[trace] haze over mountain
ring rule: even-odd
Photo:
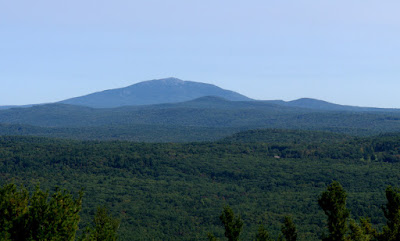
[[[102,91],[79,97],[68,99],[60,102],[66,104],[78,105],[96,108],[109,108],[134,105],[147,105],[167,103],[174,103],[187,101],[206,96],[215,96],[234,101],[248,101],[252,99],[238,93],[228,90],[223,89],[214,85],[210,84],[189,81],[185,81],[175,78],[165,78],[141,82],[127,87]]]
[[[271,103],[283,106],[296,107],[304,108],[319,111],[341,111],[362,112],[373,112],[378,111],[380,112],[399,111],[399,109],[387,108],[364,107],[362,107],[336,104],[321,100],[309,98],[300,98],[300,99],[289,101],[275,100],[265,101]]]
[[[109,90],[67,100],[58,103],[29,106],[19,106],[24,108],[11,108],[0,111],[0,134],[15,135],[28,135],[51,136],[84,139],[117,139],[141,141],[188,141],[213,140],[243,130],[265,128],[319,130],[359,135],[366,135],[400,131],[400,109],[385,109],[339,105],[320,100],[305,98],[292,101],[272,100],[254,100],[229,90],[225,90],[213,85],[180,80],[171,78],[143,82],[120,89]]]
[[[378,111],[383,112],[400,111],[398,109],[363,107],[335,104],[320,100],[309,98],[302,98],[290,101],[276,100],[261,100],[257,101],[233,91],[223,89],[217,86],[211,84],[189,81],[185,81],[175,78],[160,79],[145,81],[122,88],[101,91],[78,97],[67,99],[57,103],[96,108],[111,108],[127,106],[137,106],[176,103],[190,101],[204,97],[208,98],[215,97],[225,100],[238,102],[239,101],[249,101],[269,103],[284,107],[294,107],[314,110],[317,111],[341,111],[364,112],[371,112]],[[0,106],[0,110],[23,107],[25,108],[35,106],[31,105],[15,106]],[[197,105],[205,102],[196,101]]]

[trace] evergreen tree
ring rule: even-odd
[[[113,241],[117,240],[117,231],[119,227],[120,221],[114,218],[109,214],[107,209],[104,207],[99,207],[97,210],[96,214],[93,221],[94,225],[94,227],[90,228],[87,229],[86,232],[81,239],[81,240],[90,241],[101,241],[105,240],[109,241]]]
[[[284,237],[286,241],[296,241],[297,239],[297,231],[292,219],[291,218],[286,216],[284,219],[284,223],[281,229],[283,236]]]
[[[349,239],[353,241],[367,241],[374,240],[374,239],[377,235],[376,231],[372,226],[369,219],[367,218],[361,218],[360,220],[360,224],[353,220],[351,220],[349,226],[350,230],[350,234]]]
[[[243,221],[242,221],[240,216],[236,217],[232,209],[228,206],[226,206],[220,216],[220,219],[223,224],[225,228],[225,235],[228,239],[230,241],[238,241],[239,239],[240,234],[242,230],[243,225]]]
[[[78,198],[74,198],[66,190],[62,191],[57,189],[55,193],[50,197],[48,192],[43,192],[38,186],[30,198],[28,191],[23,187],[18,190],[15,184],[9,184],[0,189],[0,236],[6,240],[75,240],[75,235],[78,228],[78,224],[80,220],[79,212],[81,211],[82,199],[82,192],[80,192]]]
[[[380,236],[380,240],[391,241],[396,241],[400,240],[400,190],[389,186],[386,190],[387,204],[383,207],[384,215],[387,219],[386,226],[383,227],[383,230]]]
[[[349,216],[349,211],[346,207],[346,201],[347,195],[340,183],[335,181],[328,186],[326,191],[322,193],[318,200],[318,204],[323,210],[327,216],[327,219],[329,234],[327,237],[323,238],[324,241],[342,241],[346,240],[346,234],[348,229],[347,225],[347,221]]]
[[[258,229],[258,231],[256,237],[256,241],[272,241],[272,239],[269,234],[267,230],[265,229],[263,225],[260,225]]]
[[[24,221],[22,217],[26,216],[28,211],[29,195],[28,191],[24,187],[18,190],[15,184],[8,184],[1,188],[0,189],[0,240],[8,240],[17,238],[21,239],[23,236],[25,225]]]

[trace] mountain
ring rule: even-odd
[[[400,111],[399,109],[384,108],[362,107],[336,104],[321,100],[309,98],[301,98],[296,100],[290,101],[275,100],[269,101],[264,101],[266,102],[284,106],[297,107],[315,110],[322,111],[339,111],[362,112],[396,112]]]
[[[60,103],[84,106],[96,108],[109,108],[136,105],[148,105],[166,103],[174,103],[187,101],[206,96],[215,96],[224,98],[228,100],[237,101],[249,101],[251,99],[238,93],[228,90],[223,89],[214,85],[210,84],[189,81],[185,81],[175,78],[165,78],[141,82],[124,88],[107,90],[79,97],[68,99],[60,102]]]
[[[113,108],[127,106],[137,106],[163,104],[185,102],[200,98],[218,98],[230,101],[254,101],[254,100],[233,91],[223,89],[215,85],[190,81],[185,81],[175,78],[166,78],[140,82],[123,88],[107,90],[65,100],[57,103],[97,108]],[[261,100],[258,102],[273,104],[278,106],[302,108],[317,111],[338,111],[361,112],[400,112],[400,109],[377,108],[342,105],[331,103],[321,100],[305,98],[290,101],[276,100]],[[30,107],[35,105],[26,105],[22,106],[0,106],[0,110],[23,107]],[[202,104],[197,100],[193,103]]]

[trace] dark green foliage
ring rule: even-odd
[[[282,235],[283,233],[284,240],[289,241],[296,241],[297,239],[297,230],[293,222],[292,218],[286,216],[284,219],[284,222],[281,229]]]
[[[341,142],[347,140],[352,139],[352,137],[342,134],[331,132],[316,131],[296,130],[269,129],[258,129],[256,130],[251,130],[239,132],[223,139],[222,142],[252,143],[275,143],[273,144],[282,143],[292,143],[290,144],[308,143],[308,144],[317,142],[320,143],[324,143]]]
[[[29,136],[36,136],[82,140],[118,140],[125,141],[148,142],[182,142],[205,141],[215,141],[221,138],[228,136],[241,130],[238,128],[219,128],[209,127],[177,126],[154,125],[138,124],[130,125],[83,127],[40,127],[28,125],[14,124],[0,124],[0,135]]]
[[[349,215],[349,211],[346,207],[346,203],[347,195],[340,183],[335,181],[328,186],[326,191],[322,193],[318,200],[318,204],[323,210],[327,216],[327,220],[329,235],[322,240],[329,241],[345,241],[348,228],[347,223]]]
[[[222,212],[221,216],[220,214],[220,219],[223,224],[225,228],[225,235],[228,239],[230,241],[238,241],[239,239],[240,234],[242,230],[243,225],[243,221],[242,221],[240,216],[235,216],[235,215],[232,209],[228,206],[226,206]]]
[[[207,235],[208,240],[211,241],[217,241],[220,240],[213,235],[214,234],[209,233]]]
[[[50,189],[55,186],[61,186],[76,193],[83,187],[87,196],[82,206],[80,227],[81,231],[91,223],[96,206],[107,206],[113,216],[121,220],[119,235],[120,240],[205,240],[209,231],[222,241],[224,237],[218,217],[221,207],[227,204],[242,212],[244,225],[240,236],[242,240],[251,240],[255,238],[260,221],[268,220],[268,231],[272,237],[277,237],[281,231],[283,217],[290,215],[298,224],[298,240],[317,240],[323,230],[325,217],[318,207],[317,197],[332,180],[339,180],[349,193],[348,206],[352,211],[353,218],[370,217],[372,225],[380,230],[386,221],[380,206],[386,202],[382,191],[389,185],[400,186],[400,162],[387,162],[381,157],[388,155],[395,157],[399,154],[400,139],[397,134],[370,138],[334,138],[330,143],[328,137],[319,142],[308,134],[300,141],[301,134],[288,135],[287,141],[278,143],[218,142],[175,144],[171,143],[157,144],[135,143],[116,141],[103,142],[97,141],[75,141],[28,137],[0,137],[0,185],[14,180],[17,184],[25,184],[32,192],[39,181],[43,189]],[[308,137],[314,141],[307,142]]]
[[[383,211],[385,216],[387,220],[386,222],[386,226],[383,227],[383,231],[380,236],[380,240],[392,241],[399,240],[400,240],[400,190],[390,186],[386,189],[386,193],[387,203],[383,208]]]
[[[94,227],[88,228],[85,232],[81,240],[86,241],[103,241],[101,240],[113,241],[117,240],[117,231],[119,227],[120,223],[120,221],[114,218],[109,214],[108,210],[104,207],[99,207],[97,210],[96,214],[93,221],[94,225]]]
[[[75,236],[80,218],[79,213],[81,209],[82,199],[82,193],[80,193],[78,198],[73,198],[72,195],[65,191],[58,190],[50,196],[48,192],[43,192],[38,186],[30,198],[28,192],[24,187],[18,190],[14,184],[9,184],[0,189],[0,233],[3,238],[13,240],[75,240]]]
[[[256,237],[256,241],[272,241],[272,239],[269,234],[269,232],[265,229],[263,225],[260,225],[258,229]]]
[[[400,229],[400,189],[393,189],[390,185],[386,190],[387,204],[383,209],[385,217],[387,218],[387,225],[383,227],[382,233],[378,233],[376,229],[372,225],[369,218],[360,218],[360,224],[351,219],[347,227],[347,220],[350,214],[346,206],[346,201],[347,195],[340,183],[334,180],[320,196],[318,200],[320,207],[324,210],[328,217],[328,227],[330,232],[328,236],[322,238],[322,240],[337,241],[369,241],[373,240],[388,241],[398,241],[400,237],[399,233]],[[297,233],[296,228],[293,223],[292,219],[286,216],[281,229],[282,233],[278,238],[278,241],[293,241],[297,240]],[[263,225],[260,225],[256,237],[256,241],[271,241],[273,240]],[[223,212],[219,219],[223,220],[222,216],[229,216],[230,224],[234,218],[233,212],[228,206]],[[226,237],[230,240],[238,240],[238,238],[233,239],[231,234],[229,235],[225,232]],[[217,240],[212,234],[208,234],[209,240]],[[223,221],[224,225],[228,222]],[[350,232],[347,234],[348,228]]]
[[[25,222],[24,218],[28,212],[29,194],[27,190],[22,188],[18,190],[16,186],[10,184],[0,188],[0,239],[3,240],[15,239],[24,237]]]
[[[349,240],[358,241],[368,241],[373,240],[377,237],[377,233],[376,229],[373,228],[371,222],[370,224],[370,219],[366,218],[360,218],[360,224],[357,223],[353,220],[350,221],[349,226],[350,231]]]

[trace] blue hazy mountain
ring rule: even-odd
[[[175,78],[167,78],[163,79],[159,79],[141,82],[127,87],[102,91],[79,97],[68,99],[60,102],[62,103],[97,108],[109,108],[136,105],[147,105],[167,103],[174,103],[187,101],[206,96],[214,96],[221,97],[228,100],[235,101],[248,101],[252,99],[238,93],[228,90],[223,89],[214,85],[210,84],[189,81],[185,81]]]
[[[204,97],[211,98],[211,96],[230,101],[254,101],[254,100],[238,93],[233,91],[223,89],[215,85],[190,81],[185,81],[175,78],[158,79],[146,81],[131,85],[127,87],[116,89],[106,90],[86,95],[65,100],[58,103],[82,106],[96,108],[110,108],[128,106],[135,106],[152,105],[184,102],[193,100]],[[399,112],[399,109],[378,108],[343,105],[336,104],[320,100],[308,98],[303,98],[291,101],[273,100],[260,100],[259,102],[269,103],[284,107],[294,107],[319,111],[339,111],[362,112]],[[25,105],[23,106],[0,106],[0,110],[4,110],[13,108],[30,107],[34,105]],[[197,101],[196,104],[202,104]],[[239,104],[235,102],[233,105]]]
[[[302,98],[290,101],[274,100],[269,100],[264,102],[276,104],[281,106],[294,107],[309,109],[317,111],[336,111],[359,112],[399,112],[400,109],[385,108],[363,107],[336,104],[321,100],[309,98]]]

